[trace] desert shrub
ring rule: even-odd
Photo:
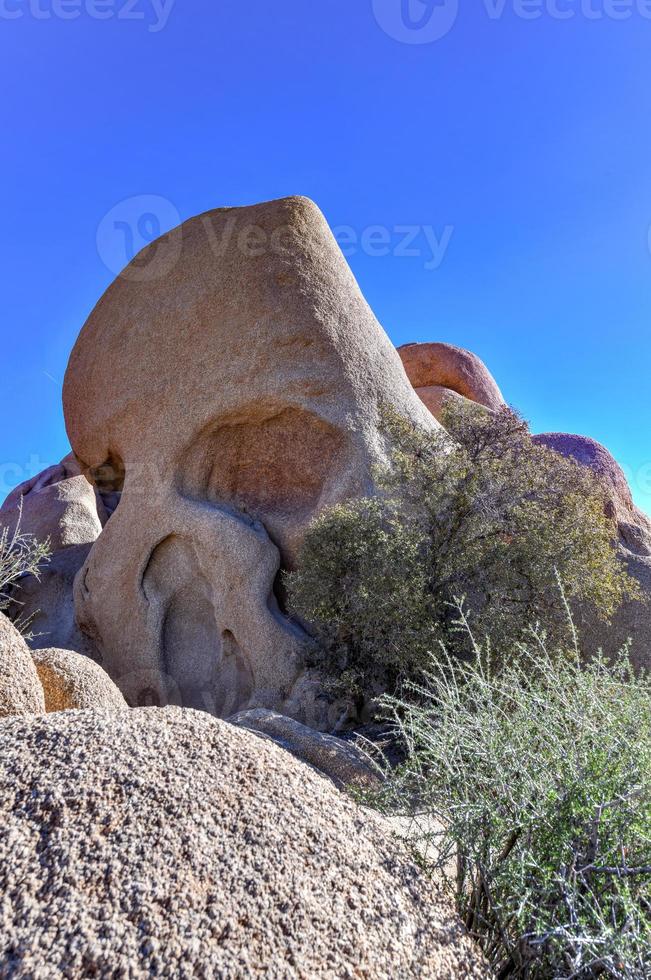
[[[562,658],[549,652],[543,638],[535,631],[516,659],[492,674],[479,654],[471,664],[434,657],[426,679],[402,700],[387,699],[384,705],[408,754],[405,764],[389,773],[386,785],[373,801],[381,809],[411,817],[411,834],[421,862],[443,877],[467,926],[483,948],[498,978],[517,977],[540,980],[607,976],[629,980],[651,977],[651,684],[633,678],[625,654],[615,667],[598,659],[582,666],[576,650]]]
[[[29,635],[30,621],[21,616],[21,605],[19,595],[21,578],[32,574],[38,578],[43,567],[49,561],[50,555],[50,541],[39,542],[32,534],[26,534],[21,531],[22,506],[19,517],[13,530],[7,527],[0,530],[0,613],[5,612],[23,633]]]
[[[454,596],[464,596],[478,637],[490,635],[501,655],[509,657],[523,637],[523,623],[539,623],[554,643],[564,634],[566,622],[556,583],[558,571],[570,601],[592,608],[607,622],[624,598],[638,595],[615,551],[616,526],[606,513],[604,494],[591,471],[532,441],[526,423],[510,409],[492,413],[453,406],[447,411],[446,429],[427,434],[388,412],[384,422],[393,448],[389,464],[377,473],[380,495],[350,502],[323,513],[307,533],[297,570],[286,578],[292,611],[313,627],[320,664],[358,699],[370,691],[389,689],[421,669],[441,640],[452,654],[470,656],[467,638],[458,632],[449,610]]]

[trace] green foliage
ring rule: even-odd
[[[591,471],[532,441],[526,424],[510,409],[495,413],[452,406],[445,421],[447,430],[425,433],[390,413],[385,418],[388,442],[393,448],[389,465],[377,473],[380,495],[351,502],[321,515],[307,535],[297,571],[286,577],[292,609],[313,627],[324,666],[358,697],[415,675],[441,641],[457,656],[471,656],[466,636],[458,632],[450,605],[456,596],[465,596],[477,636],[492,636],[502,656],[510,656],[523,636],[523,623],[538,622],[555,643],[565,631],[566,620],[556,584],[557,571],[571,602],[594,608],[606,622],[625,597],[637,596],[636,588],[618,558],[614,547],[615,525],[606,515],[604,495]]]
[[[625,655],[614,668],[598,659],[582,667],[576,650],[562,657],[550,654],[541,635],[535,631],[517,658],[493,675],[479,656],[470,664],[436,658],[424,683],[409,693],[409,701],[385,700],[408,756],[402,768],[388,772],[387,784],[373,802],[383,810],[410,816],[412,839],[424,864],[442,877],[470,931],[485,951],[497,976],[545,980],[605,976],[633,980],[651,977],[651,684],[633,678]]]
[[[20,579],[28,575],[39,577],[44,564],[48,563],[50,556],[50,541],[39,542],[31,534],[24,534],[21,530],[22,505],[14,530],[7,527],[0,530],[0,613],[4,612],[8,614],[18,628],[28,636],[30,622],[20,615],[21,606],[17,593],[20,588]]]

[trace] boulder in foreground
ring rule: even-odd
[[[72,651],[51,648],[34,651],[32,655],[45,695],[45,707],[47,712],[92,708],[116,711],[126,710],[128,706],[122,694],[103,669],[89,658]]]
[[[19,632],[7,618],[0,613],[0,718],[15,715],[27,715],[44,712],[45,708],[43,692],[36,669],[25,641]]]
[[[129,976],[313,978],[486,977],[484,964],[447,902],[408,860],[379,817],[360,810],[328,782],[272,743],[194,710],[150,708],[113,715],[88,710],[0,722],[0,976]]]

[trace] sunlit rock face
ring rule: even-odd
[[[493,411],[499,410],[505,403],[498,385],[482,361],[470,351],[445,343],[410,343],[397,348],[408,377],[416,392],[433,416],[440,421],[446,404],[451,401],[466,400],[483,406]]]
[[[177,703],[225,716],[246,708],[274,707],[317,726],[328,726],[305,674],[305,635],[278,607],[276,582],[281,566],[292,567],[307,527],[323,508],[373,489],[372,469],[388,449],[380,424],[381,405],[388,405],[428,430],[438,425],[413,391],[399,357],[365,301],[320,211],[305,198],[292,198],[247,208],[217,210],[192,219],[142,252],[106,292],[86,323],[71,355],[64,386],[65,418],[72,446],[82,468],[105,494],[121,494],[119,503],[75,582],[77,621],[99,651],[102,662],[132,704]]]

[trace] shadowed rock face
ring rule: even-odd
[[[0,509],[0,527],[13,532],[19,520],[21,531],[41,542],[49,540],[52,557],[43,567],[38,578],[31,576],[22,578],[13,591],[22,619],[30,622],[31,647],[59,647],[94,656],[95,652],[76,626],[73,597],[73,581],[88,555],[91,546],[99,536],[109,515],[99,493],[82,473],[72,453],[61,461],[14,489]]]
[[[425,428],[437,425],[412,390],[396,352],[367,305],[320,211],[305,198],[291,198],[249,208],[219,210],[194,218],[141,253],[102,298],[83,329],[70,358],[64,386],[65,420],[76,457],[106,493],[121,493],[120,502],[76,581],[76,607],[79,624],[99,648],[104,664],[132,704],[172,702],[204,708],[222,716],[255,707],[275,708],[319,727],[318,709],[291,695],[303,674],[305,636],[277,609],[273,586],[281,564],[292,567],[308,524],[325,507],[373,488],[372,467],[387,451],[379,426],[379,405],[384,402]]]
[[[446,401],[452,398],[461,397],[495,411],[505,404],[501,392],[491,374],[481,360],[471,352],[452,345],[441,343],[411,343],[398,348],[407,376],[420,398],[435,417],[440,420]]]
[[[599,647],[613,657],[630,639],[632,663],[640,670],[651,670],[651,520],[636,507],[624,472],[608,450],[598,442],[589,438],[565,433],[546,433],[532,437],[535,444],[544,445],[592,470],[605,490],[607,513],[617,521],[619,540],[618,545],[620,556],[630,574],[639,584],[644,601],[627,601],[616,614],[611,628],[595,621],[593,616],[583,610],[577,613],[578,626],[587,652],[594,653]]]
[[[111,714],[86,710],[46,715],[41,719],[8,719],[0,723],[0,923],[0,976],[11,976],[17,949],[24,977],[118,976],[315,978],[362,977],[390,980],[397,977],[485,978],[487,968],[454,914],[451,904],[411,862],[381,818],[361,810],[327,781],[273,743],[196,711],[153,708]]]
[[[599,479],[609,497],[609,508],[611,515],[619,521],[633,519],[635,509],[630,489],[624,473],[609,451],[601,444],[588,437],[564,433],[544,433],[533,436],[533,443],[540,445],[544,445],[592,470]]]

